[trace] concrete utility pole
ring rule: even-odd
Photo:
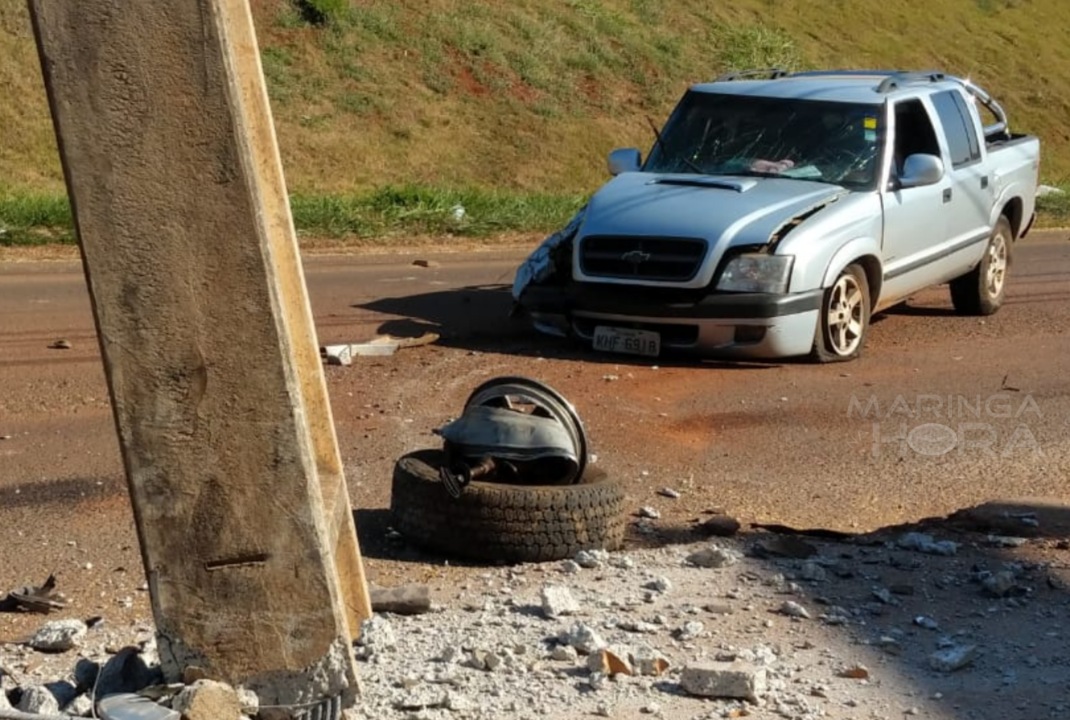
[[[253,689],[266,705],[305,705],[341,696],[343,707],[354,703],[358,688],[351,644],[371,610],[279,156],[248,0],[28,0],[97,326],[158,632],[163,669],[170,682],[195,674]]]

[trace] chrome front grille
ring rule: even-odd
[[[693,279],[698,272],[707,250],[707,244],[703,239],[684,238],[638,237],[618,236],[588,236],[581,241],[579,260],[581,270],[586,276],[656,281],[685,282]]]

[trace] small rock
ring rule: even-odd
[[[617,381],[620,379],[619,375],[613,374],[605,374],[602,379],[607,382]]]
[[[639,517],[647,519],[658,519],[661,517],[661,513],[655,508],[649,506],[645,506],[640,508],[637,514]]]
[[[1015,574],[1010,571],[1000,571],[986,578],[982,582],[982,586],[986,594],[992,597],[1000,598],[1008,596],[1017,589],[1017,583]]]
[[[947,673],[956,671],[970,665],[978,656],[977,645],[964,645],[951,647],[937,651],[930,656],[929,663],[931,668],[937,671]]]
[[[560,572],[564,574],[571,575],[578,573],[582,567],[578,563],[572,560],[564,560],[559,567]]]
[[[380,615],[374,615],[361,623],[361,631],[356,644],[362,648],[365,657],[395,646],[397,642],[396,635],[390,622]]]
[[[580,607],[568,588],[563,586],[545,586],[541,592],[541,605],[544,616],[551,619],[563,616],[571,615],[579,611]]]
[[[697,531],[707,536],[730,537],[736,535],[742,525],[735,519],[726,515],[720,514],[708,519],[696,526]]]
[[[588,670],[593,673],[599,673],[611,677],[618,675],[633,675],[634,673],[630,659],[630,653],[627,649],[620,646],[614,646],[601,649],[588,655],[587,666]]]
[[[663,577],[659,577],[645,585],[646,588],[661,593],[669,592],[673,588],[671,581],[667,578]]]
[[[58,715],[60,711],[60,705],[57,699],[47,688],[40,686],[24,687],[17,709],[22,712],[39,715]]]
[[[608,562],[614,568],[626,570],[634,568],[635,564],[634,560],[628,555],[614,555],[609,558]]]
[[[788,600],[784,602],[780,607],[778,611],[780,614],[796,618],[808,619],[812,616],[803,606],[796,602]]]
[[[929,617],[919,615],[914,618],[914,624],[920,627],[930,630],[939,630],[939,625],[937,621]]]
[[[889,590],[885,588],[879,588],[873,591],[873,596],[882,603],[888,605],[899,605],[898,601],[894,598]]]
[[[612,709],[610,705],[604,702],[600,702],[596,707],[595,714],[602,717],[612,717]]]
[[[606,646],[605,642],[596,632],[586,625],[582,623],[576,623],[563,636],[563,641],[574,648],[580,653],[585,654],[589,654],[601,649]]]
[[[82,620],[73,619],[50,622],[44,625],[31,637],[28,643],[30,647],[42,652],[65,652],[79,645],[89,629]]]
[[[956,554],[958,549],[958,544],[951,541],[935,541],[932,536],[921,533],[911,532],[900,537],[897,543],[900,548],[918,551],[927,554],[946,556],[952,556]]]
[[[716,546],[711,546],[688,555],[687,562],[698,567],[712,569],[717,569],[732,565],[738,562],[739,558],[738,554],[730,550]]]
[[[702,697],[727,698],[743,699],[756,704],[767,689],[767,677],[765,668],[738,661],[731,663],[717,665],[707,664],[690,666],[684,669],[681,678],[681,686],[689,694]]]
[[[658,491],[659,495],[672,499],[678,499],[681,497],[681,493],[674,489],[668,487],[664,487]]]
[[[570,645],[560,645],[553,648],[551,652],[551,659],[560,662],[575,662],[578,656],[576,649]]]
[[[669,669],[669,663],[666,658],[653,648],[647,645],[643,645],[635,649],[631,655],[631,662],[634,672],[638,675],[643,676],[654,677],[663,675]]]
[[[804,562],[800,569],[799,574],[800,579],[811,582],[824,582],[827,578],[827,572],[821,565],[812,561]]]
[[[93,700],[87,695],[83,694],[76,697],[63,708],[62,713],[76,717],[90,717],[93,711]]]
[[[660,704],[655,701],[652,701],[640,709],[643,714],[657,714],[661,712],[661,708]]]
[[[415,266],[425,268],[437,268],[441,265],[438,261],[426,259],[418,259],[411,263]]]
[[[72,344],[68,340],[64,339],[59,339],[48,345],[48,349],[57,349],[66,350],[72,348]]]
[[[183,716],[183,720],[221,720],[225,718],[238,718],[243,713],[238,693],[229,685],[211,680],[200,680],[180,691],[172,703],[172,708]]]
[[[676,635],[678,639],[684,642],[690,641],[696,639],[704,632],[705,628],[704,624],[698,621],[691,621],[686,623],[677,631]]]
[[[580,550],[574,558],[575,563],[580,567],[586,569],[596,569],[601,567],[609,558],[609,553],[603,550]]]
[[[870,677],[870,671],[864,666],[860,665],[856,665],[843,669],[838,675],[845,678],[861,680],[868,680]]]

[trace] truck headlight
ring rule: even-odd
[[[770,255],[762,253],[745,253],[733,257],[725,267],[717,283],[717,289],[724,291],[779,293],[787,292],[794,256]]]

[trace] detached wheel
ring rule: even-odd
[[[459,499],[452,499],[439,479],[438,469],[444,457],[441,450],[421,450],[402,456],[395,465],[392,488],[391,511],[393,527],[411,542],[433,553],[479,561],[540,562],[571,558],[581,550],[616,550],[622,546],[625,531],[624,492],[603,470],[588,467],[577,485],[521,485],[474,481],[467,485]]]
[[[863,268],[857,264],[851,264],[843,271],[832,286],[825,291],[822,302],[811,357],[815,361],[825,363],[852,360],[860,355],[868,330],[871,311],[871,302],[867,277]]]
[[[961,315],[990,315],[998,311],[1004,302],[1007,274],[1010,264],[1010,251],[1013,235],[1009,220],[1002,215],[994,228],[984,255],[978,266],[970,272],[951,281],[950,286],[951,300],[956,312]]]

